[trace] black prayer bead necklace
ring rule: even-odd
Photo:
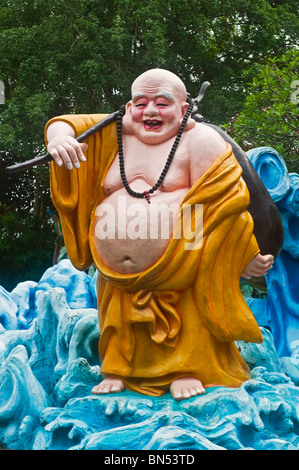
[[[194,104],[190,98],[188,98],[189,103],[189,108],[185,114],[179,130],[161,174],[156,183],[152,188],[143,192],[137,192],[131,189],[127,180],[125,172],[122,139],[122,118],[125,113],[125,108],[123,105],[120,109],[117,118],[117,133],[118,139],[119,159],[120,173],[123,184],[127,192],[132,196],[136,198],[145,198],[149,204],[150,202],[150,195],[154,193],[161,185],[168,171],[179,143],[188,119],[192,111]]]

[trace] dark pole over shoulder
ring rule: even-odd
[[[5,170],[7,174],[10,174],[21,171],[26,170],[32,167],[43,164],[48,163],[53,160],[53,158],[50,153],[46,153],[48,154],[14,165],[6,168]],[[116,120],[118,113],[117,111],[107,116],[103,119],[88,129],[83,133],[79,135],[76,139],[78,142],[82,142],[95,133],[99,130],[110,124]]]
[[[7,174],[12,174],[16,172],[23,171],[35,166],[48,163],[54,159],[49,152],[47,154],[24,162],[7,167],[5,170]],[[116,111],[106,117],[88,129],[83,133],[76,138],[77,142],[82,142],[95,133],[99,130],[110,124],[116,120],[119,111]],[[195,102],[199,103],[203,98],[208,87],[211,84],[207,81],[202,84],[200,89],[199,94],[194,100]]]

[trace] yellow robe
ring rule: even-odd
[[[100,331],[99,352],[101,363],[101,373],[105,375],[114,374],[122,377],[128,389],[151,395],[161,395],[168,389],[172,381],[180,377],[191,376],[200,379],[205,387],[218,386],[238,387],[250,377],[250,370],[239,353],[234,341],[263,342],[262,335],[255,319],[241,294],[239,282],[242,271],[259,250],[253,231],[253,221],[247,210],[249,203],[249,193],[241,175],[242,171],[228,144],[226,150],[190,189],[181,204],[181,211],[177,223],[182,223],[183,210],[186,205],[202,205],[203,215],[203,225],[198,249],[185,250],[187,240],[183,237],[172,238],[163,255],[153,266],[138,274],[119,274],[103,264],[95,248],[94,240],[95,220],[95,210],[104,198],[103,183],[108,170],[117,154],[116,124],[112,124],[88,138],[87,162],[82,164],[80,170],[70,171],[51,162],[51,190],[53,201],[60,215],[66,248],[71,261],[77,269],[84,270],[93,262],[99,271],[97,289]],[[47,125],[58,119],[70,123],[78,135],[106,116],[102,115],[68,115],[52,119]],[[195,223],[194,210],[191,219]]]

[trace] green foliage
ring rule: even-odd
[[[0,276],[0,285],[10,291],[14,288],[17,283],[27,280],[38,281],[43,273],[52,263],[54,248],[55,235],[52,224],[48,220],[44,220],[40,222],[31,214],[19,211],[13,211],[1,204],[0,208],[2,215],[0,221],[0,251],[1,255]]]
[[[242,113],[232,117],[230,123],[225,126],[229,134],[245,149],[262,146],[269,146],[275,148],[283,157],[286,161],[290,171],[299,172],[299,129],[298,125],[299,109],[299,50],[294,49],[285,54],[280,58],[269,59],[267,63],[253,80],[250,86],[250,93],[247,97]]]
[[[199,110],[208,121],[221,124],[243,106],[248,85],[270,56],[279,58],[289,49],[298,44],[299,19],[298,8],[293,0],[151,0],[46,0],[0,0],[0,79],[5,85],[5,104],[0,106],[0,142],[1,172],[5,166],[45,154],[44,137],[44,125],[53,116],[71,113],[111,113],[130,99],[130,85],[139,74],[151,67],[164,67],[180,75],[192,97],[197,96],[201,83],[207,79],[212,85]],[[35,238],[41,237],[41,223],[47,231],[47,209],[51,207],[48,172],[46,166],[10,178],[0,177],[1,216],[18,211],[25,220],[28,213],[28,225],[23,221],[19,237],[27,241],[27,248],[18,245],[22,253],[33,249],[26,232],[35,230]],[[3,243],[0,247],[0,259],[5,260],[6,254]],[[19,256],[15,250],[10,252],[10,257]],[[36,256],[43,258],[42,249]]]

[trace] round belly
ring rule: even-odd
[[[181,202],[190,188],[181,188],[170,192],[156,191],[152,197],[150,205],[145,199],[132,198],[123,187],[109,196],[96,208],[94,237],[95,247],[103,263],[112,270],[121,274],[130,274],[141,272],[150,267],[163,255],[173,235],[176,220]]]

